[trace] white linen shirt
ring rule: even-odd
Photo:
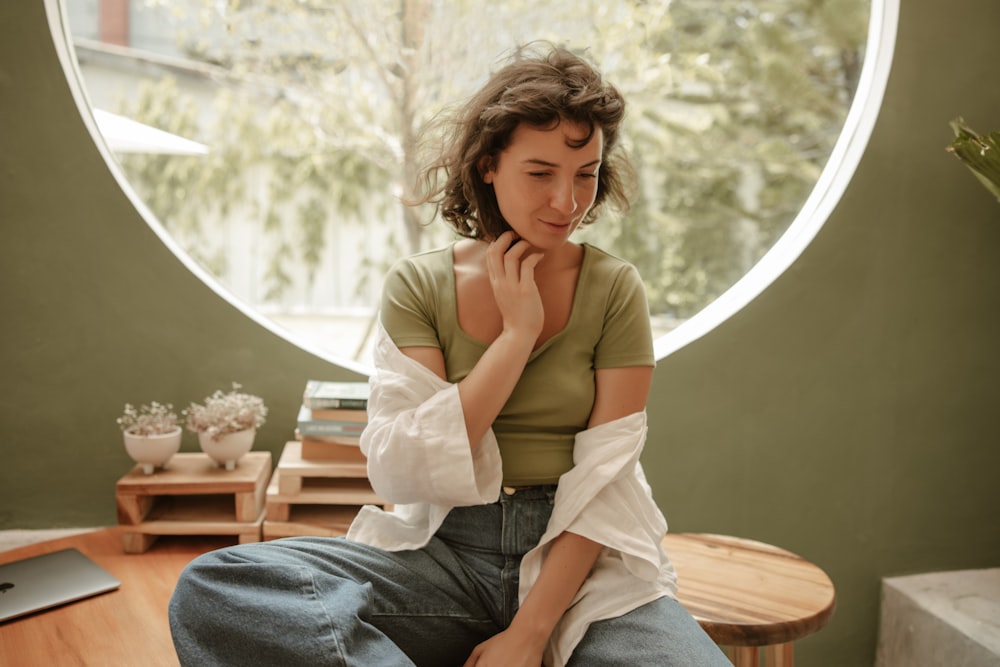
[[[363,507],[347,533],[347,539],[391,551],[419,549],[428,543],[452,508],[497,502],[501,490],[502,468],[496,437],[489,430],[475,448],[470,447],[457,385],[444,381],[427,368],[402,353],[379,324],[375,347],[376,372],[370,379],[369,422],[361,437],[361,448],[368,461],[368,476],[376,493],[395,506],[390,513],[373,506]],[[676,573],[660,544],[668,525],[654,502],[639,461],[646,434],[646,413],[640,412],[577,433],[574,448],[574,467],[560,478],[550,521],[538,545],[522,558],[519,597],[522,602],[538,576],[552,540],[566,530],[605,545],[592,570],[554,630],[546,650],[545,665],[564,666],[591,622],[619,616],[659,597],[676,595]]]

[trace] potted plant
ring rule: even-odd
[[[180,448],[182,432],[182,419],[174,412],[172,404],[164,404],[154,401],[137,409],[131,404],[125,403],[123,415],[116,420],[122,431],[126,450],[130,457],[140,465],[145,474],[152,474],[157,467],[165,467],[169,460]]]
[[[233,470],[240,458],[251,450],[257,429],[266,422],[267,408],[260,397],[240,391],[241,385],[234,382],[230,391],[217,390],[200,404],[192,402],[183,412],[188,430],[197,433],[200,447],[208,456],[228,470]]]

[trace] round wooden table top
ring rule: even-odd
[[[667,534],[662,543],[678,574],[678,599],[716,643],[726,646],[765,646],[791,642],[817,632],[826,625],[835,610],[835,590],[832,582],[822,569],[797,555],[764,543],[729,536],[688,533]]]

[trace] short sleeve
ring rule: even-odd
[[[615,274],[608,296],[605,312],[602,333],[595,350],[594,369],[634,366],[655,366],[648,306],[644,287],[637,270],[630,264],[624,263]]]
[[[428,347],[442,347],[437,332],[438,324],[435,304],[436,292],[419,270],[416,264],[410,259],[404,259],[395,263],[385,277],[380,308],[380,321],[395,345],[400,348],[413,346]]]

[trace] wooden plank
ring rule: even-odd
[[[248,528],[238,534],[238,543],[241,544],[256,543],[262,541],[262,536],[263,516],[260,522],[251,528]]]
[[[296,504],[357,505],[371,504],[380,505],[386,504],[373,490],[368,480],[347,478],[338,479],[316,478],[304,479],[300,492],[293,494],[283,494],[280,490],[280,478],[284,473],[279,468],[272,477],[267,490],[267,505],[278,504]]]
[[[367,476],[366,468],[363,462],[339,460],[335,459],[323,460],[308,460],[303,457],[303,443],[298,441],[289,441],[285,445],[277,466],[277,470],[280,474],[278,492],[283,496],[294,496],[301,492],[304,477],[339,477],[362,478]],[[331,447],[342,447],[336,444]]]
[[[117,517],[120,524],[137,524],[143,521],[152,508],[154,501],[154,497],[150,496],[142,496],[127,494],[116,494]]]
[[[285,522],[289,521],[291,508],[291,504],[286,502],[279,502],[269,500],[266,505],[265,516],[265,522]]]
[[[122,533],[123,538],[124,552],[131,554],[140,554],[145,552],[153,546],[159,536],[137,532],[129,532],[127,531]]]
[[[260,541],[265,514],[262,507],[253,521],[247,522],[236,521],[232,497],[224,494],[197,496],[166,496],[157,498],[152,510],[143,522],[125,527],[123,531],[124,549],[127,553],[143,553],[153,545],[159,535],[228,535],[238,537],[240,543]]]
[[[233,471],[227,471],[202,453],[180,453],[171,458],[167,468],[150,475],[144,474],[138,465],[116,483],[116,493],[120,495],[174,495],[253,492],[263,474],[270,474],[271,454],[267,451],[249,452],[242,457]]]
[[[322,477],[333,478],[367,478],[367,469],[365,459],[357,460],[323,459],[305,459],[302,454],[302,443],[298,441],[288,441],[285,446],[276,468],[281,471],[283,479]]]
[[[281,474],[279,481],[279,488],[278,492],[282,495],[287,496],[293,496],[298,494],[301,492],[303,481],[303,476],[292,474]]]
[[[262,510],[252,522],[241,522],[235,520],[231,505],[231,498],[223,496],[207,496],[188,499],[171,499],[155,508],[145,522],[129,528],[144,533],[162,535],[237,535],[251,531],[262,523],[265,517]]]
[[[237,492],[235,496],[236,507],[235,508],[237,521],[246,522],[255,520],[260,514],[263,509],[266,497],[266,489],[271,473],[270,456],[268,452],[267,464],[260,467],[252,490]]]

